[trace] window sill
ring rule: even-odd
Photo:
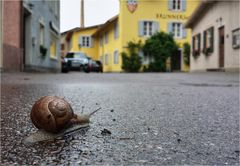
[[[58,58],[56,57],[50,57],[51,60],[58,61]]]
[[[153,35],[144,35],[140,37],[146,38],[149,38]]]
[[[181,37],[174,37],[174,39],[178,40],[183,39],[185,38]]]
[[[239,49],[240,47],[240,45],[233,45],[233,49]]]
[[[173,12],[180,13],[185,12],[185,10],[179,9],[180,10],[176,9],[171,9],[173,10],[169,10]]]

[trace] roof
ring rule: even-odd
[[[62,32],[61,35],[63,35],[69,32],[75,31],[75,30],[80,28],[78,27],[74,27],[76,28],[73,28],[69,30]]]
[[[75,30],[75,31],[79,31],[84,30],[96,28],[100,28],[103,24],[98,24],[100,25],[96,25],[87,27],[82,27],[84,28],[81,27]]]
[[[97,25],[81,28],[83,27],[79,28],[81,27],[78,27],[74,28],[69,30],[62,33],[61,34],[61,35],[65,35],[66,33],[66,39],[68,42],[71,38],[74,32],[88,29],[97,28],[101,27],[103,25],[101,24]]]
[[[98,28],[104,24],[101,24],[97,25],[86,27],[81,28],[83,27],[76,27],[72,29],[62,32],[61,35],[63,35],[67,33],[77,31],[89,29],[94,28]]]
[[[99,33],[105,29],[105,28],[113,23],[118,20],[118,15],[117,15],[113,17],[108,20],[103,24],[101,24],[103,25],[99,27],[99,29],[92,35],[95,36],[99,34]]]
[[[191,28],[206,12],[213,3],[218,2],[214,0],[208,1],[210,0],[201,0],[200,4],[198,6],[192,14],[188,20],[185,24],[186,29],[187,28]]]

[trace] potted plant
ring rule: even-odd
[[[47,53],[47,49],[48,50],[45,46],[41,45],[40,46],[40,52],[43,57],[45,57]]]
[[[193,52],[193,56],[196,57],[200,55],[200,51],[198,50],[194,50]]]
[[[209,47],[204,49],[203,48],[203,53],[207,56],[214,51],[211,49],[213,48]]]

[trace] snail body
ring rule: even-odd
[[[87,115],[80,116],[76,114],[75,115],[71,106],[65,99],[55,96],[46,96],[41,98],[33,105],[30,116],[32,121],[36,128],[41,129],[43,129],[48,132],[55,133],[59,132],[61,130],[70,126],[74,124],[80,124],[89,123],[91,114]]]

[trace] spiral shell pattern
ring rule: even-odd
[[[65,100],[59,97],[55,96],[46,96],[41,98],[33,105],[30,116],[33,123],[38,129],[43,129],[49,132],[57,132],[65,127],[70,121],[73,118],[74,114],[72,109],[69,103]]]

